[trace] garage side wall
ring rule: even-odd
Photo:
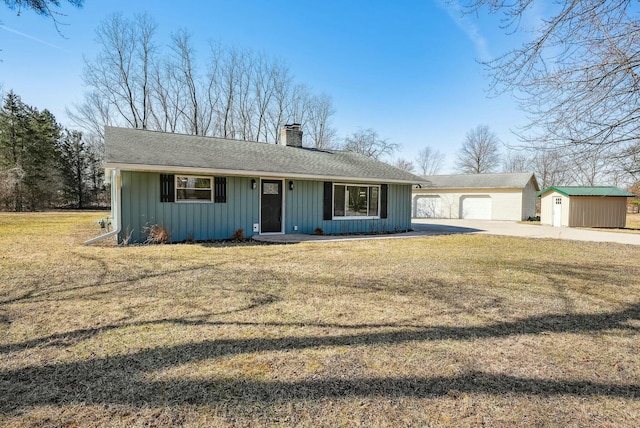
[[[568,222],[570,227],[602,227],[623,228],[626,224],[626,198],[622,197],[580,197],[572,196]]]
[[[526,220],[536,216],[536,210],[537,190],[534,184],[533,177],[527,184],[522,193],[522,216],[520,220]]]

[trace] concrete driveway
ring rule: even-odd
[[[534,238],[545,238],[575,240],[580,241],[607,242],[636,245],[640,245],[640,234],[617,232],[612,232],[604,230],[591,230],[575,228],[559,227],[503,221],[444,219],[412,219],[412,228],[417,232],[425,232],[425,234],[470,233],[512,236]]]

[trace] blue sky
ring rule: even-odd
[[[487,124],[505,143],[517,143],[510,130],[526,124],[526,119],[509,96],[487,98],[488,80],[478,60],[498,55],[519,44],[516,36],[505,36],[495,16],[462,16],[439,0],[408,0],[393,2],[377,2],[361,0],[283,1],[159,1],[86,0],[86,5],[81,10],[66,6],[61,9],[61,37],[50,20],[25,10],[19,15],[0,5],[0,83],[5,91],[12,89],[28,104],[51,110],[63,125],[70,126],[64,110],[81,101],[84,90],[82,81],[83,56],[93,58],[98,48],[94,41],[94,32],[101,20],[119,11],[127,17],[145,11],[158,23],[158,33],[164,37],[183,27],[189,30],[204,56],[208,40],[251,49],[285,60],[296,81],[309,85],[314,92],[331,95],[336,112],[332,122],[341,137],[361,129],[373,128],[383,137],[401,145],[401,151],[395,156],[413,160],[421,148],[429,144],[447,155],[444,173],[450,172],[466,132],[480,124]]]

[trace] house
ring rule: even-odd
[[[431,218],[500,220],[519,221],[528,219],[536,216],[536,193],[539,189],[537,181],[533,172],[523,173],[476,174],[445,175],[423,176],[423,182],[413,188],[413,218]]]
[[[411,228],[411,186],[419,181],[418,177],[379,161],[351,152],[302,148],[302,132],[299,125],[286,125],[282,132],[280,145],[115,127],[105,127],[105,164],[112,183],[112,217],[116,230],[106,235],[117,235],[118,242],[144,242],[147,237],[146,230],[153,225],[160,225],[168,231],[172,242],[228,239],[240,228],[246,237],[258,234],[313,233],[321,229],[324,234],[364,233],[407,230]]]
[[[634,194],[615,187],[589,187],[567,186],[551,186],[537,193],[541,198],[541,223],[558,227],[564,226],[575,227],[601,227],[622,228],[626,226],[627,198],[636,196]]]

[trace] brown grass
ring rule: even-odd
[[[640,230],[640,213],[636,214],[627,214],[627,218],[626,227],[627,229],[631,229]]]
[[[40,214],[0,214],[0,425],[11,426],[425,426],[640,426],[640,271],[636,246],[468,235],[269,246],[178,245],[118,247],[108,244],[84,248],[80,242],[101,232],[96,222],[101,213],[48,213]]]

